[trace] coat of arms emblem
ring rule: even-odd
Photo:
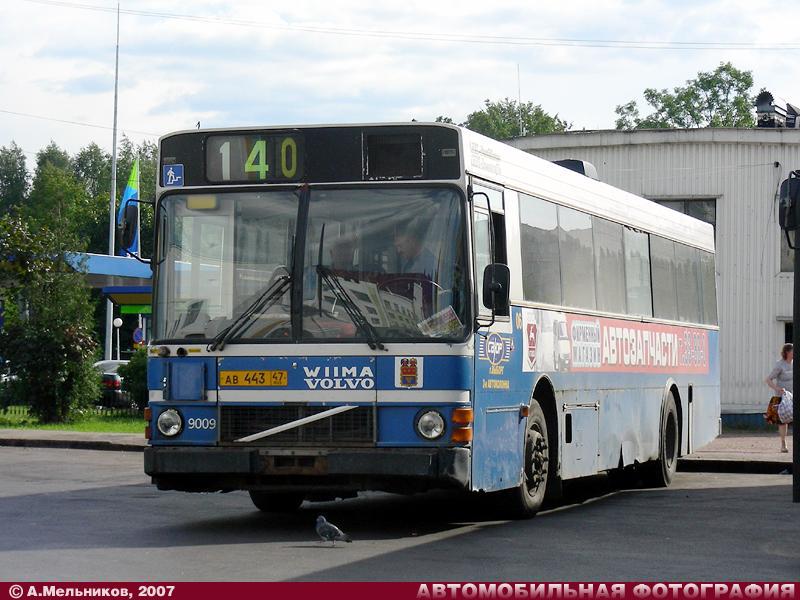
[[[410,358],[402,358],[400,362],[400,385],[404,387],[418,387],[418,365],[417,358],[412,357]]]

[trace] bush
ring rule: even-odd
[[[57,330],[45,323],[29,322],[8,326],[0,336],[0,342],[6,355],[11,357],[11,371],[17,378],[12,387],[15,402],[29,405],[31,414],[43,422],[63,422],[69,419],[71,411],[92,406],[100,391],[99,374],[91,367],[95,345],[88,328],[72,325]]]
[[[147,380],[147,353],[146,348],[141,348],[132,355],[128,363],[119,366],[118,373],[122,379],[122,388],[129,393],[130,398],[140,410],[144,409],[148,403],[149,395]]]

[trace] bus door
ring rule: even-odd
[[[473,196],[472,233],[475,288],[480,326],[475,335],[474,433],[472,463],[472,489],[486,491],[502,489],[518,485],[522,452],[519,403],[512,398],[511,385],[514,349],[512,324],[507,309],[495,314],[493,324],[491,310],[483,306],[481,295],[485,267],[491,263],[507,263],[503,194],[500,188],[473,182]]]

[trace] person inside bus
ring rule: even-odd
[[[432,252],[426,247],[422,239],[423,235],[424,225],[421,219],[417,217],[408,223],[405,229],[395,232],[394,243],[398,258],[398,272],[405,274],[416,274],[423,275],[430,280],[434,280],[434,276],[436,269],[436,259]]]
[[[330,251],[331,262],[330,265],[332,269],[339,271],[357,271],[355,255],[357,247],[357,241],[351,237],[342,237],[333,245]]]
[[[766,415],[767,421],[778,426],[781,445],[781,452],[785,453],[789,451],[786,444],[786,439],[788,428],[788,423],[783,423],[778,416],[777,411],[777,406],[780,402],[784,391],[788,391],[793,393],[793,346],[790,342],[782,347],[781,354],[781,358],[765,380],[765,382],[777,395],[771,399]]]

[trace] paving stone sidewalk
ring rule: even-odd
[[[726,433],[716,439],[712,443],[696,452],[691,456],[724,458],[730,460],[768,460],[791,463],[793,442],[791,428],[787,439],[788,453],[780,453],[780,441],[777,432],[769,433],[756,433],[746,432]]]

